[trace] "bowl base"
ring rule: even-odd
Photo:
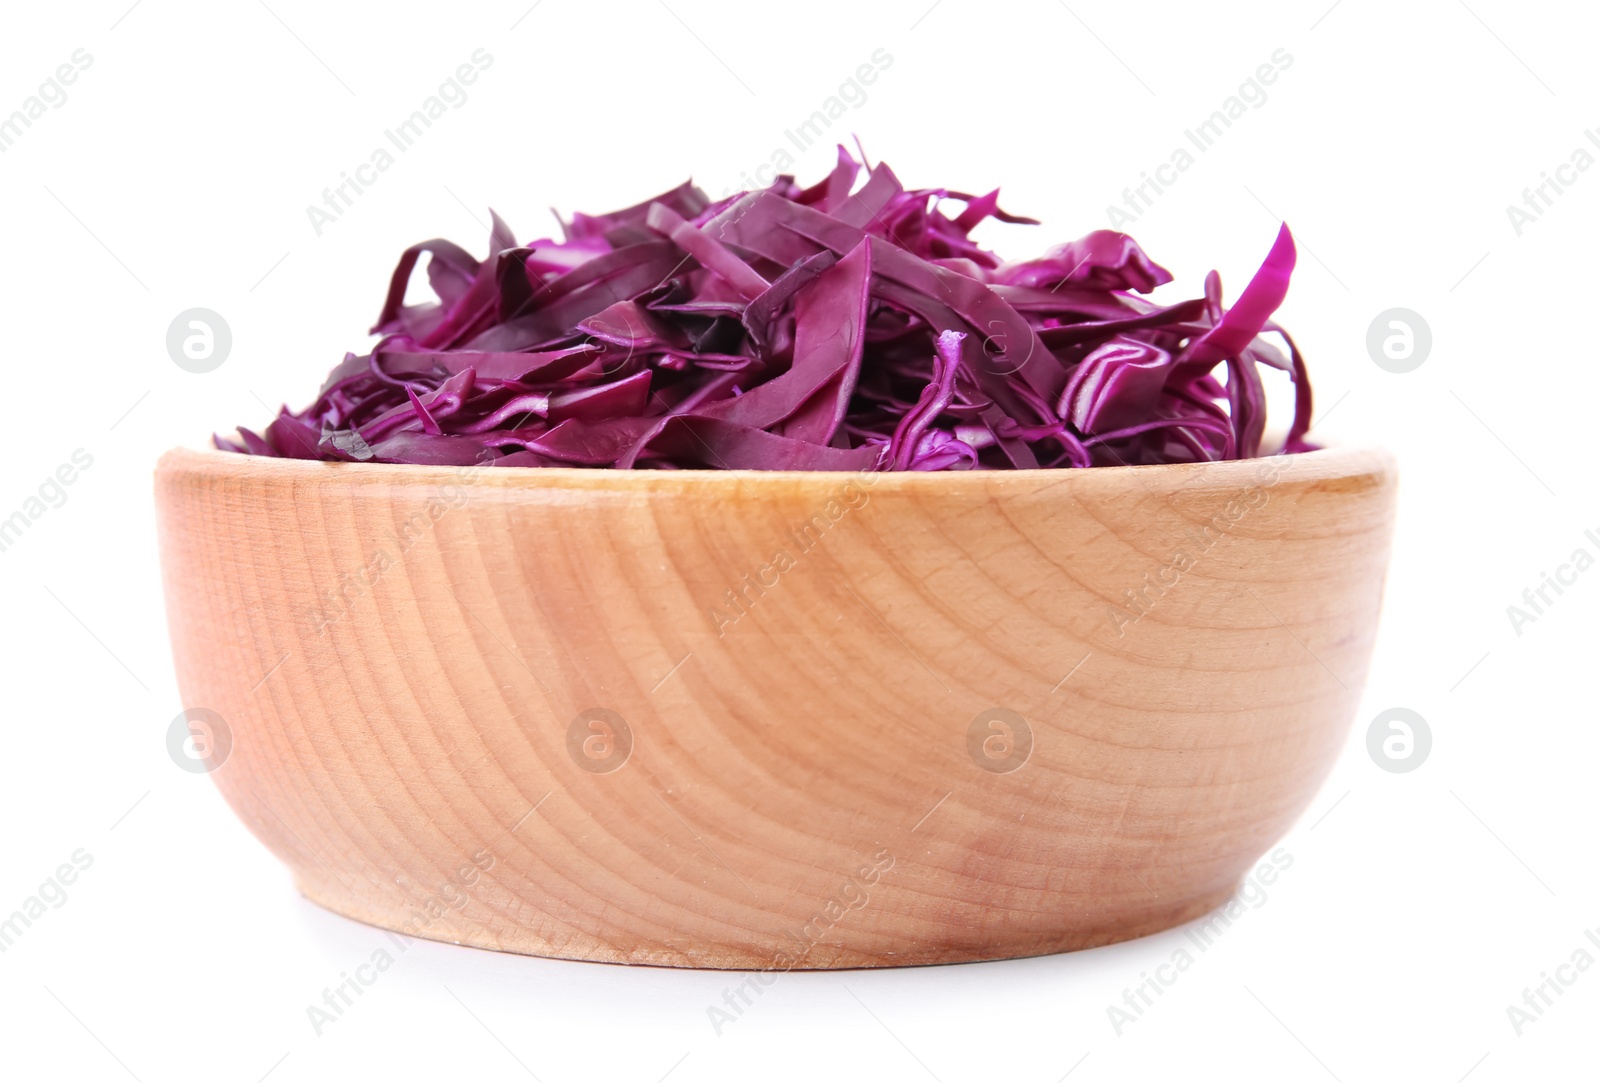
[[[297,887],[308,900],[334,913],[390,932],[397,951],[404,951],[412,938],[548,959],[698,969],[763,971],[868,969],[938,965],[1036,957],[1100,947],[1157,934],[1195,920],[1227,904],[1236,886],[1199,896],[1143,918],[1090,929],[1079,927],[1057,933],[1007,937],[1001,929],[985,940],[965,943],[907,944],[905,950],[886,950],[872,955],[819,942],[789,966],[776,961],[786,953],[766,946],[707,942],[666,944],[642,941],[626,946],[617,939],[571,934],[557,940],[523,928],[509,929],[470,920],[460,913],[432,921],[419,921],[416,912],[403,912],[362,899],[340,885],[327,886],[296,877]]]

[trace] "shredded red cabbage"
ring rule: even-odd
[[[1001,211],[995,191],[980,197],[943,189],[906,190],[884,163],[867,169],[842,148],[832,174],[808,189],[783,176],[771,186],[714,203],[690,183],[625,209],[562,223],[564,239],[516,244],[513,231],[494,214],[490,257],[481,262],[450,241],[426,240],[402,253],[373,332],[381,337],[368,355],[346,355],[308,410],[282,413],[259,434],[246,429],[215,444],[240,453],[310,459],[452,465],[839,470],[934,470],[1168,463],[1243,458],[1261,455],[1266,405],[1259,365],[1284,371],[1295,384],[1295,413],[1283,452],[1306,451],[1312,397],[1301,353],[1271,317],[1284,298],[1297,253],[1286,225],[1237,303],[1225,310],[1214,271],[1201,298],[1160,306],[1140,297],[1173,278],[1124,234],[1102,229],[1026,262],[1004,263],[968,237],[982,220],[1037,224]],[[423,254],[436,302],[403,304],[413,272]],[[954,218],[940,209],[949,200],[963,205]],[[1261,337],[1279,335],[1289,356]]]

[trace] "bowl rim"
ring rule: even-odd
[[[1197,482],[1246,483],[1261,476],[1264,467],[1292,466],[1292,477],[1306,481],[1379,474],[1394,475],[1397,466],[1394,453],[1376,442],[1329,446],[1303,452],[1191,463],[1004,470],[926,471],[721,470],[717,469],[645,470],[569,467],[497,468],[487,464],[437,465],[339,462],[251,455],[217,449],[177,446],[159,459],[155,475],[201,474],[260,481],[413,484],[459,484],[468,477],[474,485],[487,481],[499,488],[524,489],[652,490],[681,491],[699,488],[766,486],[785,488],[808,484],[835,489],[855,478],[877,490],[887,482],[890,489],[958,487],[962,482],[993,486],[1033,488],[1063,484],[1118,486],[1137,477],[1137,484],[1180,489]]]

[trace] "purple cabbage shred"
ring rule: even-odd
[[[766,188],[714,202],[689,183],[620,211],[562,222],[563,237],[516,244],[513,231],[492,211],[491,254],[482,262],[448,240],[423,241],[400,255],[366,355],[346,355],[307,410],[283,410],[264,430],[214,438],[218,448],[246,454],[332,461],[449,465],[826,470],[949,470],[1175,463],[1245,458],[1262,455],[1267,406],[1259,365],[1283,371],[1294,384],[1295,413],[1284,442],[1266,453],[1305,451],[1313,401],[1303,358],[1273,317],[1285,296],[1297,253],[1287,225],[1236,302],[1224,309],[1215,271],[1202,298],[1158,305],[1142,296],[1173,279],[1125,234],[1101,229],[1026,261],[1005,263],[968,236],[982,220],[1037,224],[1000,210],[997,195],[904,188],[886,164],[867,168],[842,149],[831,175],[807,189],[785,175]],[[433,302],[404,304],[413,272],[424,254]]]

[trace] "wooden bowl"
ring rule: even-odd
[[[414,936],[542,956],[697,967],[784,969],[926,964],[1026,956],[1096,946],[1165,929],[1214,909],[1310,802],[1342,745],[1365,679],[1388,555],[1396,482],[1388,454],[1337,448],[1294,456],[1205,465],[925,474],[642,472],[325,464],[178,450],[162,459],[156,479],[167,600],[180,688],[223,796],[315,902],[344,915]]]

